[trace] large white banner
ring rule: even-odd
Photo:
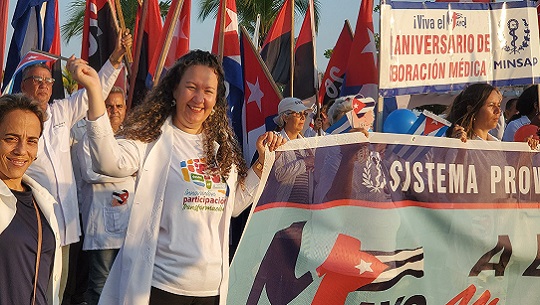
[[[382,96],[390,96],[461,90],[469,83],[488,82],[496,86],[538,83],[540,73],[540,68],[538,64],[540,49],[537,14],[534,5],[527,1],[499,3],[445,3],[393,2],[381,5],[380,88]]]

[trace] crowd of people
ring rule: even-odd
[[[131,35],[126,33],[120,37],[108,61],[98,73],[83,60],[70,57],[66,67],[83,88],[67,99],[50,101],[54,81],[49,68],[41,63],[23,70],[22,93],[0,97],[0,246],[10,251],[0,251],[0,304],[226,304],[228,282],[230,218],[238,215],[251,204],[262,173],[266,151],[273,151],[288,141],[296,141],[308,136],[325,135],[325,130],[352,109],[351,98],[340,98],[325,106],[314,127],[305,132],[310,110],[299,98],[287,97],[280,102],[275,120],[279,130],[262,134],[257,140],[257,158],[252,166],[247,165],[227,117],[227,104],[223,69],[217,57],[205,51],[195,50],[182,57],[171,67],[138,107],[127,113],[124,90],[114,86],[124,54],[131,44]],[[513,141],[516,130],[526,124],[538,124],[538,87],[530,86],[516,101],[508,103],[504,118],[501,109],[502,94],[490,84],[471,84],[456,97],[446,117],[452,124],[446,136],[466,140],[499,141],[491,133],[502,122],[507,124],[503,139]],[[274,194],[282,200],[306,203],[331,199],[332,180],[342,163],[327,163],[326,175],[314,174],[316,157],[312,148],[276,154],[275,178],[284,186]],[[329,148],[327,154],[342,155],[345,160],[354,160],[347,153]],[[531,136],[526,139],[533,150],[539,145],[538,137]],[[315,192],[310,186],[314,183],[328,185]],[[351,130],[369,136],[366,127]]]

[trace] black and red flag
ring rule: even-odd
[[[60,56],[61,54],[60,31],[58,1],[50,1],[47,5],[52,10],[54,4],[54,31],[52,31],[52,36],[50,48],[48,51],[49,53]],[[61,99],[65,97],[65,93],[63,83],[62,68],[62,64],[61,60],[57,60],[51,65],[52,76],[55,80],[55,83],[53,85],[51,99]]]
[[[293,33],[294,11],[293,6],[294,4],[294,0],[285,0],[283,5],[267,35],[262,47],[260,55],[268,68],[275,82],[284,85],[289,83],[291,76],[291,68],[293,39],[294,37]]]
[[[87,0],[84,19],[81,58],[87,61],[91,67],[99,71],[114,50],[116,43],[118,33],[114,11],[111,2],[106,0]]]
[[[329,60],[326,71],[322,79],[319,91],[319,100],[322,105],[326,104],[331,100],[340,96],[345,71],[353,39],[353,33],[349,21],[346,20],[343,28]]]
[[[148,2],[148,9],[147,16],[145,21],[144,30],[142,37],[142,46],[140,50],[138,70],[135,82],[134,84],[130,84],[134,91],[132,101],[132,107],[137,105],[142,102],[147,92],[152,85],[149,70],[151,61],[154,54],[161,51],[160,49],[159,40],[163,27],[161,18],[159,5],[157,0],[144,0]],[[136,21],[136,27],[134,33],[135,40],[138,36],[140,20],[142,16],[142,6],[139,6]],[[137,45],[137,41],[133,42]],[[134,50],[135,53],[138,50]]]
[[[244,131],[243,142],[244,156],[248,164],[251,164],[251,160],[256,150],[256,141],[259,136],[265,132],[274,129],[275,125],[272,119],[277,115],[278,105],[282,97],[268,70],[262,60],[245,29],[241,27],[240,44],[244,84]]]
[[[288,89],[290,83],[283,92],[292,92],[292,95],[304,101],[309,100],[309,104],[314,105],[319,86],[318,81],[318,74],[316,62],[315,49],[316,51],[315,42],[314,9],[313,0],[309,0],[309,6],[304,20],[298,36],[296,40],[294,60],[293,90]]]

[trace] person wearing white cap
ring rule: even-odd
[[[312,201],[313,193],[313,179],[312,174],[314,167],[314,151],[311,149],[300,150],[285,151],[278,155],[275,162],[275,178],[281,183],[277,193],[277,200],[280,200],[299,203],[308,203]],[[289,141],[303,138],[302,133],[307,115],[311,109],[305,106],[300,99],[292,97],[288,97],[281,100],[278,106],[278,116],[274,117],[274,121],[278,126],[278,130],[280,130],[280,135]]]

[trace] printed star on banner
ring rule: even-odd
[[[362,53],[372,53],[373,58],[374,62],[374,65],[377,66],[377,53],[375,39],[373,31],[371,29],[367,28],[367,32],[369,37],[369,42],[364,48],[362,51]]]
[[[262,113],[261,103],[262,99],[264,96],[264,94],[260,88],[258,76],[255,83],[250,83],[249,81],[245,81],[248,85],[250,92],[250,93],[249,97],[247,101],[248,105],[251,102],[256,102],[257,106]]]
[[[371,269],[372,262],[367,262],[362,259],[361,259],[359,264],[355,266],[359,271],[359,273],[360,275],[366,272],[373,272],[372,267]]]

